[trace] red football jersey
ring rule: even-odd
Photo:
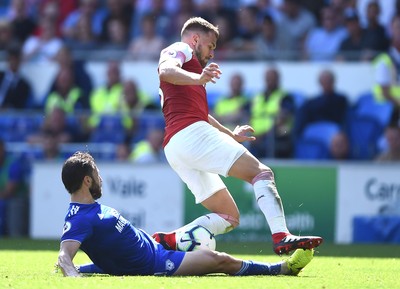
[[[160,98],[166,126],[165,129],[165,135],[163,145],[164,146],[168,143],[172,136],[184,128],[198,121],[208,121],[208,117],[209,111],[205,87],[202,85],[175,85],[164,81],[160,81]],[[161,52],[160,63],[170,57],[178,59],[182,65],[181,67],[187,71],[201,74],[203,69],[196,57],[194,57],[192,50],[187,44],[181,42],[177,42],[166,48]]]

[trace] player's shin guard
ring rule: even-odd
[[[278,275],[281,271],[281,267],[282,263],[277,263],[273,264],[263,263],[251,261],[243,261],[241,269],[234,275],[238,276],[242,276],[261,275]]]
[[[273,171],[264,171],[255,177],[252,182],[255,194],[256,200],[267,221],[270,228],[272,234],[280,232],[289,233],[286,224],[282,202],[275,185]]]

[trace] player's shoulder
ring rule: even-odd
[[[181,64],[190,60],[191,60],[193,52],[192,48],[186,43],[182,42],[175,42],[164,49],[162,50],[161,55],[160,63],[165,60],[169,58],[175,58],[180,59]]]
[[[168,46],[166,49],[170,50],[183,51],[181,52],[188,51],[192,52],[192,50],[188,44],[184,42],[175,42]]]

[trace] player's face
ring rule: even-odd
[[[207,63],[212,57],[213,59],[215,47],[216,49],[217,38],[215,34],[211,32],[207,33],[200,33],[196,35],[196,42],[194,48],[194,53],[203,68],[206,67]]]
[[[93,173],[93,178],[92,176],[93,181],[90,188],[89,187],[89,192],[90,192],[93,198],[93,199],[97,200],[98,199],[102,196],[102,180],[99,174],[97,168]]]

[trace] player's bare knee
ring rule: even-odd
[[[253,184],[258,181],[261,180],[274,181],[274,174],[272,170],[268,167],[264,165],[263,164],[261,168],[260,166],[260,172],[253,178],[252,183]]]

